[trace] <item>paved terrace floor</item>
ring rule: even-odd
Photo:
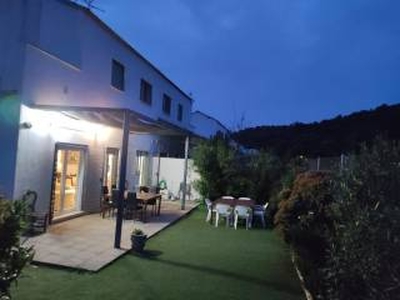
[[[42,263],[85,270],[92,271],[98,271],[110,263],[130,250],[130,234],[133,227],[142,229],[150,238],[188,213],[197,206],[195,203],[186,203],[186,209],[181,211],[179,201],[173,202],[163,202],[160,216],[148,216],[146,223],[138,221],[124,220],[122,230],[121,245],[121,249],[114,249],[115,223],[116,218],[101,218],[99,214],[86,215],[78,218],[66,221],[50,226],[45,234],[29,238],[25,244],[34,246],[35,251],[34,262]]]

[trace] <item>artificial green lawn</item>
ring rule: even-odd
[[[141,257],[130,254],[126,255],[99,272],[93,273],[66,270],[41,266],[27,268],[17,287],[13,289],[13,299],[97,299],[188,299],[192,300],[199,299],[205,300],[210,299],[260,299],[279,300],[304,299],[299,283],[289,257],[288,250],[277,235],[270,230],[254,229],[247,231],[242,227],[236,231],[221,224],[218,229],[204,222],[205,214],[200,208],[188,217],[167,229],[148,241],[146,247],[148,251],[146,257]]]

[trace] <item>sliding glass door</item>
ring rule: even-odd
[[[76,212],[81,210],[82,194],[82,190],[84,171],[85,149],[71,146],[58,145],[56,149],[55,164],[55,172],[53,180],[53,203],[52,207],[53,211],[53,217],[57,217]]]

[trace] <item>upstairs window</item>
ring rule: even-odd
[[[177,119],[178,121],[182,121],[183,117],[183,108],[182,104],[178,104],[178,108]]]
[[[172,103],[171,97],[167,96],[169,95],[164,94],[163,97],[163,104],[162,108],[164,113],[168,115],[170,115],[171,111],[171,101]]]
[[[116,60],[112,60],[112,68],[111,85],[115,88],[119,90],[124,91],[124,86],[125,78],[124,80],[125,74],[125,69],[123,65],[117,61]]]
[[[140,100],[145,103],[151,105],[152,103],[152,88],[151,84],[146,81],[142,79],[141,81],[140,92]]]

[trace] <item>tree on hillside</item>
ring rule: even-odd
[[[382,105],[374,110],[357,112],[345,117],[339,116],[333,119],[308,124],[296,123],[286,126],[261,126],[241,130],[233,134],[233,138],[241,144],[248,147],[258,149],[271,149],[281,157],[287,160],[295,156],[304,155],[313,157],[320,156],[337,156],[343,153],[347,153],[359,150],[359,145],[363,142],[370,143],[378,135],[382,135],[390,139],[400,139],[400,105],[391,105],[393,106]]]

